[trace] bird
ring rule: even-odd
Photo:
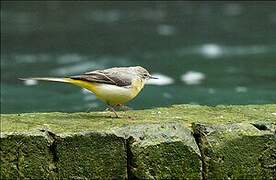
[[[119,117],[114,108],[116,106],[120,106],[128,102],[136,97],[144,87],[145,83],[149,79],[158,79],[150,74],[146,69],[140,66],[133,66],[131,67],[116,67],[105,69],[95,70],[83,73],[84,74],[65,77],[40,77],[20,78],[18,79],[25,80],[36,80],[47,81],[62,82],[72,84],[88,90],[89,91],[95,94],[97,98],[103,102],[108,106],[110,110],[114,112],[116,118]]]

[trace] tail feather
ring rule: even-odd
[[[32,78],[20,78],[18,79],[26,81],[29,80],[37,80],[48,81],[63,82],[70,82],[70,78],[59,78],[45,77],[36,77]]]

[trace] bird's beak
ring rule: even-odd
[[[152,79],[158,79],[158,78],[150,75],[149,78]]]

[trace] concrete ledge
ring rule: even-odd
[[[190,105],[179,105],[168,108],[159,108],[147,110],[120,112],[121,119],[111,119],[112,113],[106,112],[84,113],[45,113],[1,114],[1,179],[14,179],[18,178],[37,179],[124,179],[128,178],[149,179],[232,179],[274,179],[276,174],[276,136],[275,132],[276,122],[276,105],[223,106],[214,107]]]

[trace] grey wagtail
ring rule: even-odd
[[[79,86],[88,90],[95,94],[97,97],[99,99],[108,105],[109,108],[115,113],[116,117],[119,117],[113,107],[119,105],[121,105],[131,100],[138,95],[143,88],[146,80],[151,78],[154,79],[158,79],[150,75],[150,74],[147,70],[140,66],[136,66],[134,67],[116,67],[103,70],[96,70],[84,73],[85,74],[61,78],[44,77],[26,78],[19,78],[22,80],[30,80],[28,79],[37,80],[63,82],[68,83]]]

